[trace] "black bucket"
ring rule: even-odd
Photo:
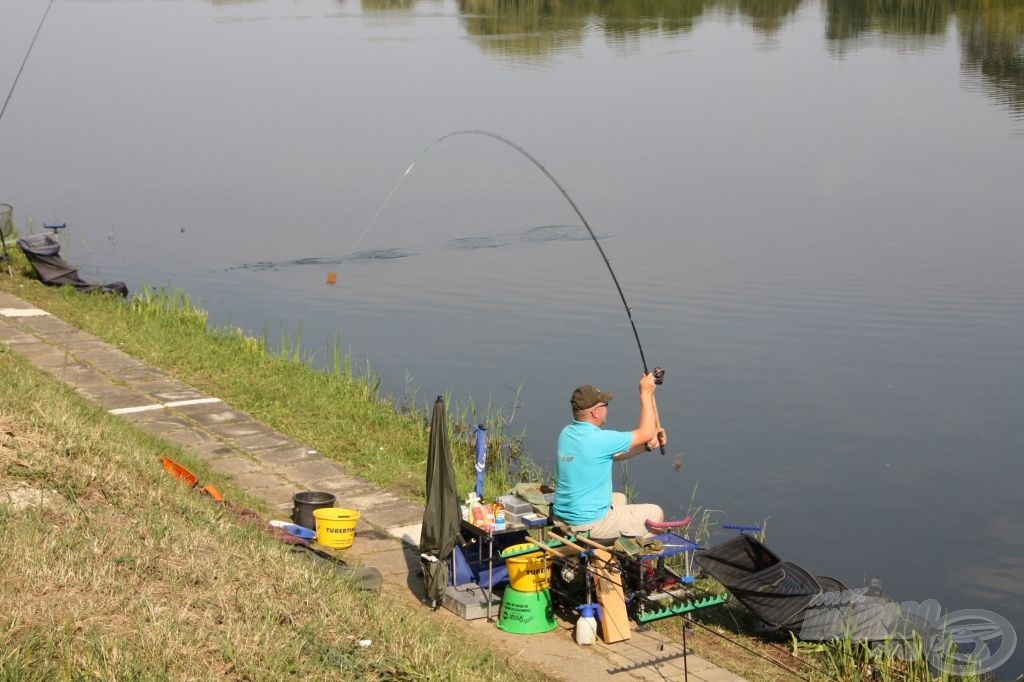
[[[336,500],[336,496],[328,492],[305,491],[293,494],[293,501],[292,522],[298,525],[314,530],[316,529],[316,523],[312,512],[316,509],[334,507]]]

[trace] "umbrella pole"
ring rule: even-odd
[[[487,448],[486,428],[483,424],[479,424],[473,429],[476,439],[475,447],[476,459],[475,467],[476,475],[476,482],[475,491],[478,498],[481,502],[484,498],[484,488]]]

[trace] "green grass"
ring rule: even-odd
[[[205,311],[193,303],[186,293],[172,288],[145,288],[127,301],[108,295],[86,295],[69,288],[49,289],[32,278],[21,254],[11,253],[21,276],[15,279],[0,277],[0,287],[198,388],[217,397],[346,466],[353,473],[408,498],[422,502],[428,437],[427,420],[432,401],[421,407],[408,395],[400,402],[379,393],[380,381],[370,366],[357,370],[337,339],[321,351],[328,356],[320,369],[311,366],[312,352],[302,349],[301,332],[280,331],[278,341],[250,336],[235,328],[211,328]],[[484,422],[488,428],[488,474],[486,497],[492,498],[523,478],[536,480],[543,475],[521,451],[521,439],[508,433],[516,405],[479,408],[469,400],[461,406],[448,395],[449,434],[459,490],[464,493],[473,488],[475,455],[469,435],[471,423]]]
[[[0,440],[0,483],[16,481],[57,491],[72,504],[13,517],[0,512],[4,567],[5,579],[0,625],[7,633],[0,655],[0,679],[47,679],[51,677],[240,677],[270,679],[329,670],[347,679],[430,679],[432,666],[447,665],[452,679],[485,674],[500,680],[507,663],[469,645],[441,646],[413,623],[401,607],[345,589],[336,580],[292,567],[280,548],[230,516],[172,484],[153,463],[164,444],[85,404],[0,351],[0,370],[19,379],[1,391],[3,432],[36,444],[26,449]],[[20,278],[0,277],[1,287],[246,412],[346,465],[352,472],[412,499],[422,500],[431,401],[419,407],[410,377],[406,394],[397,400],[379,394],[379,380],[369,366],[357,371],[337,340],[327,345],[325,369],[315,369],[298,332],[252,337],[235,328],[210,329],[206,312],[179,289],[144,289],[129,300],[44,287],[29,276],[26,263],[14,254]],[[847,641],[821,647],[762,641],[747,611],[734,603],[695,616],[702,624],[756,652],[745,651],[699,628],[688,640],[696,652],[752,680],[791,679],[794,674],[760,657],[770,658],[810,679],[938,680],[922,662],[882,658]],[[459,404],[446,395],[453,456],[460,492],[474,487],[472,424],[482,421],[488,426],[488,498],[503,492],[520,479],[543,480],[545,476],[521,451],[521,438],[511,434],[519,392],[508,405],[478,407],[470,398]],[[689,504],[699,538],[709,534],[712,511],[695,506],[696,488]],[[19,602],[17,595],[41,590],[39,609]],[[671,619],[656,626],[678,638],[682,619]],[[180,451],[175,457],[201,475],[205,466]],[[369,652],[354,646],[358,638],[388,643]],[[237,579],[242,564],[263,574],[251,581]],[[338,622],[337,613],[346,613],[341,635],[323,625]],[[33,546],[21,560],[17,547]],[[218,631],[213,642],[198,634]],[[198,664],[184,662],[199,650]]]
[[[0,680],[115,679],[491,679],[535,679],[542,673],[483,648],[459,630],[423,616],[411,596],[385,597],[359,591],[329,571],[300,560],[231,508],[217,505],[185,487],[162,470],[158,456],[169,453],[208,481],[204,465],[82,399],[0,346],[0,490],[32,490],[31,500],[47,502],[18,510],[0,506]],[[245,493],[225,485],[228,498],[245,503]],[[368,638],[373,643],[364,649],[357,643]]]

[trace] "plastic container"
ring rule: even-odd
[[[576,610],[581,614],[575,625],[575,641],[580,645],[591,645],[596,641],[597,633],[597,620],[594,613],[600,614],[600,605],[593,603],[581,604]]]
[[[519,516],[520,523],[529,528],[546,526],[548,523],[548,518],[539,514],[533,512]]]
[[[510,633],[521,634],[532,634],[553,631],[557,626],[549,589],[536,592],[522,592],[507,586],[504,592],[499,618],[496,624],[497,628]]]
[[[293,494],[292,522],[306,528],[315,530],[316,523],[312,513],[317,509],[333,507],[337,501],[335,495],[325,492],[306,491]]]
[[[514,495],[505,495],[497,498],[497,502],[508,512],[519,515],[529,513],[533,511],[532,505],[524,499]]]
[[[544,551],[539,551],[506,559],[510,585],[514,590],[522,592],[535,592],[548,589],[550,582],[550,568]]]
[[[350,509],[333,507],[317,509],[312,513],[316,521],[316,538],[318,543],[332,549],[345,549],[351,546],[354,542],[356,526],[360,517],[360,512]]]
[[[506,530],[506,520],[505,513],[503,509],[499,508],[495,514],[494,527],[494,531],[497,532]]]

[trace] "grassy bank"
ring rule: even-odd
[[[454,632],[430,633],[410,619],[408,606],[365,596],[298,562],[261,533],[175,484],[154,463],[167,446],[96,409],[0,350],[0,373],[13,379],[0,390],[0,489],[19,484],[59,493],[58,502],[16,513],[0,511],[4,583],[0,605],[5,634],[0,641],[0,679],[48,679],[55,676],[136,677],[220,677],[272,679],[286,675],[359,679],[538,676],[478,648]],[[237,330],[208,328],[206,314],[180,292],[144,292],[130,301],[43,287],[31,277],[0,277],[1,287],[242,410],[346,465],[352,472],[415,500],[422,497],[427,435],[423,411],[402,409],[378,392],[372,371],[356,372],[340,347],[333,347],[326,371],[309,367],[297,338],[285,338],[276,351],[265,338],[249,338]],[[860,650],[810,651],[745,635],[754,629],[741,608],[734,605],[694,616],[707,628],[695,628],[687,641],[695,652],[752,680],[945,679],[897,662],[883,666]],[[465,415],[455,409],[453,446],[460,491],[473,487],[472,450],[460,433]],[[489,495],[508,488],[508,459],[490,471]],[[498,417],[491,425],[492,464],[503,441]],[[657,626],[679,638],[681,619],[670,619]],[[357,645],[363,638],[379,643],[364,650]],[[229,491],[230,499],[244,499],[241,491]],[[38,603],[20,597],[39,593]],[[183,452],[179,457],[202,472]]]
[[[85,295],[68,288],[47,288],[27,275],[27,264],[21,263],[15,258],[22,276],[16,279],[0,278],[0,287],[198,388],[221,399],[350,468],[352,472],[408,498],[421,501],[424,494],[424,468],[428,437],[425,408],[407,405],[401,411],[394,400],[378,394],[379,381],[368,366],[358,371],[338,343],[328,350],[330,358],[326,369],[316,369],[307,362],[297,334],[274,340],[244,335],[240,330],[210,328],[205,311],[193,305],[184,293],[176,290],[139,291],[129,302],[112,296]],[[464,424],[469,420],[487,422],[489,447],[488,497],[509,488],[512,460],[517,454],[516,441],[503,433],[502,415],[496,410],[477,416],[449,401],[453,455],[460,492],[473,489],[475,456]]]
[[[27,508],[0,507],[0,680],[107,679],[431,679],[536,679],[540,673],[485,649],[461,632],[429,619],[421,620],[407,602],[358,591],[319,565],[311,565],[227,508],[216,506],[168,476],[159,465],[159,455],[168,453],[167,445],[80,398],[51,378],[0,348],[0,489],[26,494]],[[224,485],[230,499],[245,500],[243,493]],[[188,462],[186,455],[172,451],[174,456]]]

